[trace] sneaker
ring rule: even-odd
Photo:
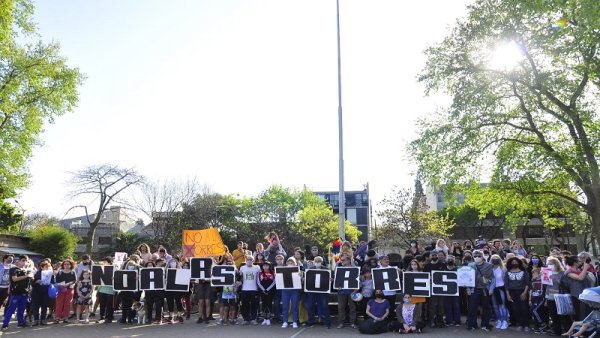
[[[500,329],[503,323],[503,322],[499,320],[500,321],[497,321],[496,325],[496,329]]]
[[[253,320],[249,323],[253,325],[258,325],[258,322],[255,320]]]
[[[292,327],[292,328],[297,329],[298,327],[298,326],[297,322],[293,322]]]
[[[454,326],[456,327],[460,327],[461,325],[460,321],[456,321],[458,322],[455,322]]]
[[[503,321],[501,326],[500,329],[504,330],[508,329],[508,323],[507,321]]]
[[[89,317],[92,318],[94,318],[96,316],[95,313],[90,313]]]
[[[196,322],[197,324],[201,324],[204,323],[204,319],[202,318],[198,318]]]
[[[357,329],[357,325],[356,324],[352,324],[350,325],[352,329]]]
[[[343,322],[342,324],[341,322],[339,325],[338,323],[337,329],[342,329],[344,326]]]
[[[64,319],[63,322],[65,324],[66,324],[70,323],[68,319]]]
[[[1,331],[6,331],[8,328],[8,326],[4,326],[4,324],[1,328]]]
[[[267,319],[264,319],[262,323],[260,324],[263,326],[267,325],[266,322],[267,324]]]
[[[271,323],[269,319],[266,319],[266,324],[264,325],[269,326],[271,325]]]
[[[489,327],[485,327],[485,326],[481,328],[482,331],[489,332],[491,331],[491,328]]]
[[[282,324],[282,328],[287,328],[288,326],[288,322],[285,322]]]

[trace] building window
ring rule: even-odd
[[[337,195],[330,195],[330,204],[334,207],[338,207],[339,205],[339,196]]]
[[[356,213],[357,211],[357,223],[355,224],[366,225],[368,224],[368,209],[366,208],[357,208]]]
[[[98,244],[101,245],[111,245],[112,243],[112,237],[99,237],[98,240]]]
[[[346,219],[355,226],[357,223],[357,209],[353,208],[349,208],[347,209],[346,210]]]
[[[356,203],[355,194],[346,194],[345,197],[345,205],[348,207],[352,207],[356,206]]]

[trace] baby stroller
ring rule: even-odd
[[[593,309],[589,315],[583,320],[583,323],[591,323],[592,325],[586,332],[586,334],[591,333],[587,338],[593,338],[597,333],[600,326],[600,287],[586,288],[579,296],[580,300],[588,305]]]

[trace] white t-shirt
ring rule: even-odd
[[[258,274],[261,270],[259,266],[255,265],[249,267],[246,265],[242,265],[239,270],[242,275],[242,291],[257,291],[258,289],[257,284]]]

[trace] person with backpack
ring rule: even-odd
[[[485,331],[491,331],[490,319],[491,309],[491,296],[489,290],[491,282],[493,278],[493,265],[483,260],[483,252],[480,250],[474,250],[473,255],[474,263],[470,263],[469,266],[475,270],[475,287],[466,289],[469,297],[467,330],[471,331],[477,328],[477,315],[479,306],[480,304],[482,309],[481,322],[481,329]]]

